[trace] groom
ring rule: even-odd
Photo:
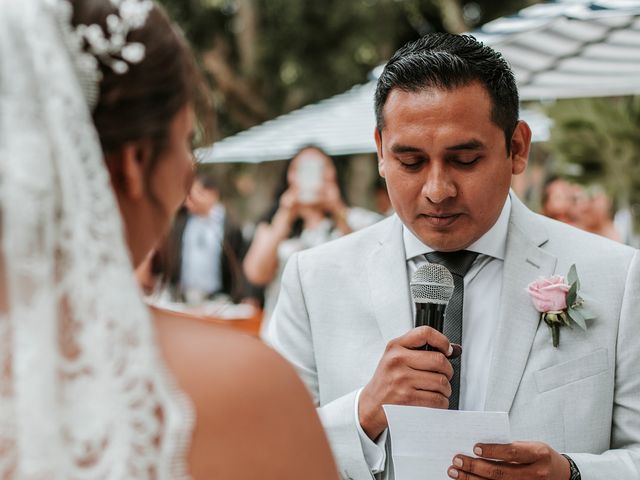
[[[444,475],[459,479],[498,479],[599,480],[640,478],[640,259],[637,251],[531,213],[510,190],[511,178],[526,168],[531,136],[528,124],[518,120],[518,96],[513,75],[502,56],[468,36],[433,34],[405,46],[391,58],[378,81],[375,99],[377,126],[375,131],[380,173],[385,179],[396,215],[372,227],[293,257],[285,269],[280,296],[267,338],[295,366],[312,393],[345,479],[393,478],[383,404],[509,412],[514,443],[506,445],[476,445],[475,456],[456,455]],[[527,292],[527,285],[541,277],[566,274],[574,263],[580,278],[580,293],[593,316],[586,329],[561,327],[558,347]],[[416,268],[428,262],[444,263],[454,274],[456,288],[446,312],[445,335],[427,327],[415,328],[408,282]],[[452,342],[462,343],[463,355],[454,360]],[[421,350],[428,343],[437,351]]]

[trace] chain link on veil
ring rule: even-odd
[[[5,286],[0,291],[7,305],[0,313],[0,479],[186,479],[184,459],[193,421],[189,401],[178,391],[161,362],[151,320],[135,282],[124,239],[123,228],[97,136],[70,53],[60,32],[60,0],[1,0],[0,19],[0,233]]]

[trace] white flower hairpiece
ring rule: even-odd
[[[96,24],[88,25],[78,25],[73,32],[78,39],[85,42],[87,46],[87,51],[104,64],[108,66],[117,74],[125,74],[129,69],[129,64],[136,64],[143,60],[145,53],[145,46],[138,42],[127,42],[127,37],[130,31],[141,28],[145,23],[149,14],[153,7],[153,2],[149,0],[111,0],[112,4],[118,9],[117,13],[111,14],[106,18],[106,35],[101,26]]]
[[[73,26],[71,22],[73,11],[72,4],[67,0],[47,0],[56,6],[60,25],[64,39],[72,55],[84,95],[91,110],[97,105],[99,89],[99,83],[102,79],[102,73],[99,67],[99,62],[110,67],[116,74],[125,74],[129,69],[129,64],[140,63],[145,57],[145,46],[138,42],[127,42],[127,37],[132,30],[139,29],[144,25],[153,6],[152,0],[110,0],[111,4],[117,8],[117,12],[109,15],[106,20],[106,33],[99,24]]]

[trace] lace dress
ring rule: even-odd
[[[123,234],[123,228],[85,96],[78,56],[65,39],[65,29],[70,28],[70,5],[64,0],[2,0],[0,15],[0,233],[1,248],[0,329],[0,479],[48,480],[163,479],[186,478],[185,455],[194,416],[188,400],[176,387],[162,364],[149,314],[134,279]]]

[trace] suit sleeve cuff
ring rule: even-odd
[[[358,411],[359,399],[362,389],[357,392],[356,396],[354,412],[356,425],[363,453],[367,464],[374,475],[383,471],[384,471],[386,459],[386,452],[385,447],[388,431],[386,428],[374,443],[366,434],[362,428],[359,421],[359,413]]]

